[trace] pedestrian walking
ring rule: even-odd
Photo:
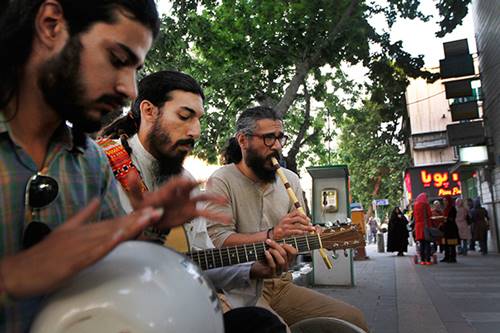
[[[469,250],[471,251],[475,251],[475,243],[476,243],[474,235],[474,221],[472,218],[473,200],[470,198],[468,198],[467,201],[467,206],[469,214],[469,218],[471,223],[470,225],[471,235],[471,240],[469,246]]]
[[[438,200],[434,200],[431,209],[432,214],[431,218],[430,225],[433,228],[441,229],[441,226],[445,223],[445,219],[443,211],[443,208],[440,201]],[[444,248],[443,239],[439,238],[433,240],[433,248],[432,253],[438,252],[437,251],[438,245],[439,247],[439,252],[442,253],[444,252]]]
[[[387,252],[398,252],[397,256],[403,256],[405,251],[407,253],[408,241],[408,227],[407,229],[408,222],[405,216],[401,211],[399,207],[395,207],[392,212],[389,220],[388,229],[388,233]]]
[[[489,223],[488,212],[481,205],[480,199],[479,197],[474,200],[474,206],[471,211],[471,215],[473,223],[473,240],[479,242],[480,248],[480,252],[484,255],[488,254],[487,243],[487,233],[489,229]]]
[[[408,222],[407,226],[408,234],[408,244],[410,247],[413,246],[414,237],[413,234],[414,223],[413,216],[413,205],[410,206],[406,206],[408,207],[404,210],[403,209],[403,214],[407,220]]]
[[[458,254],[466,256],[468,251],[468,244],[472,237],[470,226],[471,222],[471,218],[469,216],[469,211],[464,205],[463,199],[457,198],[455,202],[456,210],[457,210],[456,223],[458,230],[459,234],[460,244]]]
[[[369,241],[368,239],[369,244],[374,244],[376,243],[376,239],[378,227],[378,224],[375,218],[371,216],[370,216],[368,220],[369,232]]]
[[[425,240],[425,234],[424,230],[426,226],[430,226],[431,209],[428,201],[426,193],[420,193],[416,198],[414,208],[415,232],[415,240],[419,242],[420,260],[420,265],[431,265],[431,245],[430,240]]]
[[[456,247],[458,244],[458,229],[456,223],[457,210],[454,205],[454,201],[451,196],[446,196],[444,201],[445,203],[445,207],[443,213],[445,221],[441,228],[444,234],[443,241],[445,255],[441,262],[456,263]]]

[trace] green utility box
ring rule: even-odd
[[[312,203],[311,208],[313,223],[325,226],[348,223],[350,223],[349,180],[348,169],[346,165],[333,165],[331,166],[310,167],[306,169],[312,178]],[[313,256],[313,283],[316,285],[331,285],[354,286],[354,281],[352,255],[352,250],[337,250],[336,252],[330,251],[327,252],[333,263],[333,269],[329,270],[324,263],[318,251],[314,251]]]

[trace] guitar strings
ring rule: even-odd
[[[268,247],[268,246],[263,243],[258,243],[254,244],[247,244],[219,249],[214,249],[189,253],[187,255],[191,257],[197,256],[199,260],[204,259],[208,261],[209,256],[214,262],[223,263],[220,261],[231,260],[231,256],[227,253],[228,249],[231,253],[236,253],[236,258],[232,257],[239,262],[244,261],[242,262],[250,261],[252,257],[258,259],[265,256],[259,253],[255,254],[253,252],[257,250],[261,252]],[[298,250],[307,251],[311,250],[310,246],[317,248],[319,247],[320,243],[316,235],[312,236],[306,236],[290,238],[278,242],[282,244],[288,244],[299,248]],[[345,240],[337,240],[337,243],[344,244],[353,241]],[[208,256],[206,252],[210,252]],[[240,259],[240,255],[244,260]],[[341,245],[337,246],[341,248]]]
[[[270,247],[264,243],[255,243],[223,248],[192,252],[187,254],[194,261],[203,269],[215,268],[234,264],[247,262],[257,260],[265,260],[264,250]],[[303,236],[301,237],[289,238],[279,242],[279,243],[284,244],[297,245],[299,252],[311,251],[311,245],[315,250],[321,246],[317,236]],[[343,240],[345,241],[339,240],[339,248],[342,248],[342,243],[353,243],[353,241]]]

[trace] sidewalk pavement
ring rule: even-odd
[[[493,253],[483,257],[478,252],[469,252],[468,256],[458,256],[456,264],[440,263],[436,265],[426,266],[414,265],[412,255],[416,253],[414,247],[409,247],[409,254],[403,257],[397,257],[395,253],[377,253],[376,245],[367,245],[368,261],[354,261],[355,287],[351,288],[336,287],[332,288],[314,288],[315,290],[345,301],[358,307],[364,312],[372,333],[496,333],[500,333],[500,255]]]

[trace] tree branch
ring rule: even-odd
[[[314,53],[309,58],[297,64],[296,65],[296,72],[285,91],[285,94],[275,108],[279,115],[283,116],[288,110],[295,100],[299,87],[309,71],[314,66],[316,66],[321,59],[323,51],[326,47],[328,47],[333,43],[340,33],[341,29],[345,23],[352,14],[359,0],[351,0],[350,4],[344,12],[337,24],[333,28],[329,36],[320,46],[316,48]]]
[[[308,142],[313,140],[319,133],[319,131],[318,130],[314,130],[313,133],[304,138],[300,144],[300,146],[301,146],[307,143]]]
[[[289,152],[288,157],[293,157],[295,160],[295,156],[298,154],[306,132],[310,125],[310,121],[311,115],[310,117],[311,107],[311,98],[307,86],[306,81],[304,79],[303,84],[305,104],[304,115],[304,120],[300,126],[299,131],[295,140]]]

